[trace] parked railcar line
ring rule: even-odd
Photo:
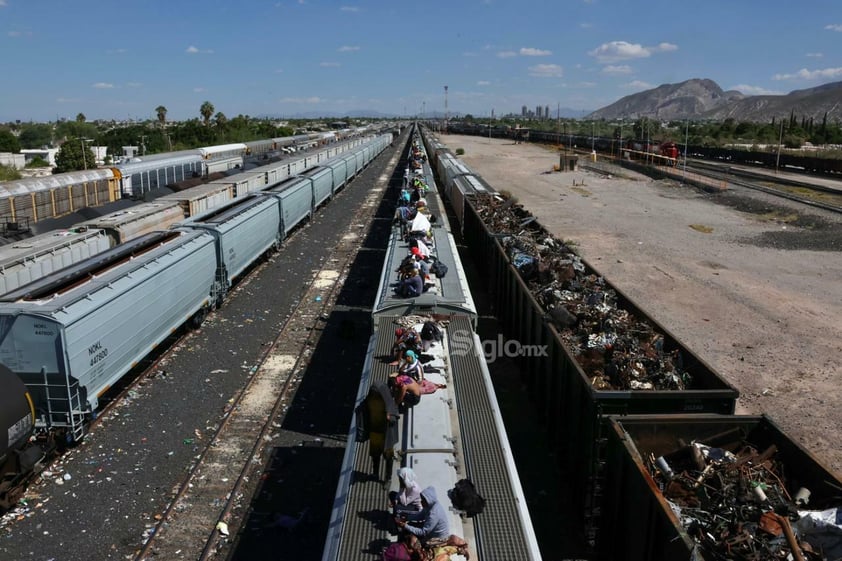
[[[282,421],[286,408],[302,379],[298,374],[305,370],[320,335],[319,324],[335,303],[344,278],[359,249],[359,238],[354,235],[346,235],[309,285],[304,295],[285,321],[272,343],[258,360],[255,371],[244,388],[234,399],[218,427],[181,483],[175,496],[149,534],[149,538],[134,559],[140,561],[155,557],[170,559],[181,557],[204,560],[226,545],[228,535],[236,533],[241,520],[234,514],[242,498],[242,490],[251,472],[262,467],[261,455],[271,438],[270,433]],[[367,211],[357,216],[359,222],[366,225],[371,221],[388,182],[388,175],[378,178],[378,188],[370,192],[363,207]],[[386,169],[394,168],[400,152],[396,152]],[[195,553],[184,552],[190,544],[197,544]]]

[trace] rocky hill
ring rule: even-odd
[[[822,120],[826,112],[830,121],[842,118],[842,82],[829,83],[813,88],[793,91],[785,95],[746,96],[737,91],[723,91],[717,83],[708,79],[692,79],[678,84],[665,84],[656,88],[624,97],[612,104],[589,114],[588,119],[610,119],[647,117],[665,120],[688,119],[710,119],[721,120],[729,117],[741,121],[763,122],[789,115],[793,110],[798,118],[804,117]]]

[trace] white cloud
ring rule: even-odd
[[[648,83],[640,80],[634,80],[621,86],[622,88],[631,89],[642,89],[640,90],[650,89],[654,87],[654,85]]]
[[[361,47],[357,46],[343,46],[338,49],[338,52],[350,52],[359,51]]]
[[[77,103],[81,101],[81,99],[79,98],[67,98],[61,97],[56,99],[57,104],[58,103]]]
[[[197,87],[193,88],[193,90],[194,93],[201,93],[206,91],[206,89],[202,87]]]
[[[139,82],[127,82],[126,85],[126,87],[133,88],[138,88],[143,86],[143,84]]]
[[[575,87],[585,88],[589,88],[596,87],[598,84],[596,82],[592,82],[584,81],[585,82],[580,82],[575,85]]]
[[[593,27],[593,23],[583,22],[578,24],[580,28],[585,29],[589,29]]]
[[[656,53],[675,51],[679,48],[674,44],[663,42],[655,46],[646,47],[639,44],[634,44],[623,41],[613,41],[601,45],[587,54],[594,57],[601,63],[612,63],[620,61],[642,58],[647,58]]]
[[[192,45],[186,49],[186,53],[191,54],[213,54],[213,50],[208,49],[204,50],[199,49]]]
[[[521,56],[547,56],[552,54],[552,52],[548,50],[543,50],[535,48],[521,48],[519,52]]]
[[[758,86],[754,86],[743,84],[738,84],[728,89],[735,90],[739,91],[744,94],[749,95],[780,95],[783,93],[781,92],[771,90]]]
[[[825,28],[824,29],[838,32],[842,32],[842,24],[832,24],[825,26]]]
[[[277,69],[273,72],[277,74],[283,73],[283,69]]]
[[[279,101],[282,103],[313,104],[317,104],[326,101],[321,98],[314,96],[310,97],[302,98],[289,97],[281,98]]]
[[[359,7],[353,6],[342,6],[339,10],[346,12],[359,12]]]
[[[322,62],[318,65],[321,67],[326,67],[324,68],[333,67],[339,67],[341,63],[335,62]]]
[[[543,78],[555,78],[563,76],[563,68],[555,64],[541,64],[529,67],[529,75],[531,76]]]
[[[478,56],[478,54],[473,52],[464,52],[463,51],[462,56],[467,57],[474,57]]]
[[[823,57],[823,53],[819,52],[813,52],[811,53],[806,53],[806,55],[804,56],[811,58],[821,58]]]
[[[815,70],[802,69],[792,74],[776,74],[773,76],[773,80],[804,80],[833,79],[842,77],[842,67],[835,68],[830,68]]]
[[[6,7],[7,5],[6,0],[0,0],[0,7]]]
[[[620,75],[629,74],[632,72],[632,68],[627,65],[608,65],[603,68],[601,72],[605,74],[616,75]]]
[[[513,51],[502,51],[497,53],[498,58],[511,58],[517,56],[517,53]]]
[[[100,82],[96,83],[95,83],[90,86],[96,89],[113,89],[114,85],[110,83]]]
[[[477,82],[478,87],[479,86],[487,86],[491,85],[491,81],[481,80]]]

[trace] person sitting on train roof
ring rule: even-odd
[[[438,500],[434,487],[428,485],[421,493],[423,524],[417,526],[399,518],[395,522],[399,529],[408,532],[410,541],[413,535],[420,540],[422,545],[432,540],[439,539],[445,540],[449,538],[450,532],[448,517],[445,508]]]
[[[416,208],[409,206],[399,206],[396,211],[395,222],[400,222],[406,224],[410,223],[415,217],[417,213]]]
[[[396,404],[402,414],[407,409],[415,406],[420,402],[422,391],[421,387],[411,376],[395,372],[389,375],[389,386],[391,390]]]
[[[420,296],[424,290],[424,282],[418,270],[413,269],[413,270],[408,277],[400,281],[395,291],[397,296],[409,298]]]
[[[405,358],[406,351],[417,351],[421,342],[420,335],[415,329],[411,328],[397,328],[395,331],[395,343],[393,344],[392,351],[393,362],[389,364],[396,366],[401,363]]]
[[[423,366],[418,358],[417,352],[414,350],[407,350],[404,354],[404,360],[398,369],[399,374],[409,376],[416,381],[420,382],[424,379],[423,372]]]
[[[413,519],[422,510],[421,495],[421,488],[416,480],[416,476],[413,470],[407,467],[399,468],[397,473],[399,485],[399,491],[393,491],[389,493],[389,499],[393,514],[395,516],[403,517],[405,519]]]

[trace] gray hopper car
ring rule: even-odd
[[[36,407],[36,427],[65,429],[75,442],[83,435],[86,418],[97,409],[99,398],[156,346],[188,319],[208,305],[216,273],[215,241],[210,233],[180,230],[147,235],[102,253],[80,264],[39,280],[0,298],[0,320],[6,327],[0,337],[0,360],[20,377],[29,389]]]

